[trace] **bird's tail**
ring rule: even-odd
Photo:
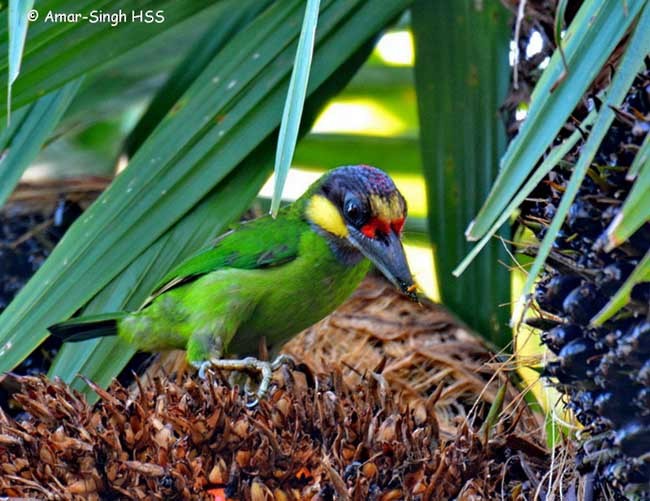
[[[126,311],[102,314],[85,316],[68,320],[48,327],[51,334],[67,342],[76,342],[98,337],[117,335],[117,322],[126,316]]]

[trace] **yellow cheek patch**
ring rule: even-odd
[[[396,193],[387,200],[380,196],[376,195],[370,195],[370,202],[373,214],[378,217],[389,221],[403,217],[404,217],[404,210],[400,198]]]
[[[324,196],[317,194],[312,196],[307,205],[306,211],[306,215],[309,220],[324,230],[341,238],[348,237],[348,230],[342,217],[337,207]]]

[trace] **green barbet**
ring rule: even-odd
[[[260,372],[263,376],[257,395],[265,394],[277,363],[262,362],[251,357],[240,360],[222,359],[227,352],[246,354],[255,351],[261,338],[276,346],[331,313],[355,290],[373,263],[389,280],[412,298],[416,299],[414,282],[407,263],[400,238],[407,213],[406,202],[388,175],[373,166],[357,165],[336,168],[323,175],[295,202],[281,210],[276,219],[266,216],[239,225],[216,240],[210,248],[190,258],[171,271],[138,311],[113,313],[75,318],[49,327],[52,334],[67,341],[79,341],[100,336],[117,335],[142,351],[186,349],[188,362],[204,371],[209,366],[222,369]]]

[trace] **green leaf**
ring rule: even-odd
[[[591,324],[595,326],[600,326],[605,322],[612,317],[626,305],[630,300],[631,292],[634,286],[642,282],[650,282],[650,251],[648,251],[644,257],[624,283],[616,293],[596,316],[591,320]]]
[[[484,436],[484,443],[487,444],[487,441],[499,419],[502,414],[503,406],[508,386],[508,379],[498,388],[495,398],[490,407],[488,414],[479,431],[479,436]]]
[[[9,48],[8,55],[9,78],[8,83],[9,88],[16,79],[20,71],[22,57],[28,26],[28,15],[34,4],[34,0],[9,0],[8,19]]]
[[[31,24],[24,51],[20,76],[12,87],[12,102],[15,107],[23,106],[60,87],[67,82],[109,63],[134,48],[146,43],[159,34],[172,28],[181,22],[211,6],[212,2],[160,0],[142,0],[135,5],[131,0],[51,0],[37,4],[39,19]],[[62,12],[90,16],[93,10],[108,13],[122,11],[128,16],[133,12],[150,11],[164,11],[165,22],[133,22],[129,19],[114,26],[109,24],[80,19],[71,23],[46,21],[47,12]],[[6,73],[5,80],[9,76],[7,62],[0,60],[0,73]],[[0,115],[6,114],[7,107],[0,102]],[[4,13],[0,13],[0,27],[3,20]],[[0,30],[0,43],[5,35]]]
[[[530,174],[545,150],[549,147],[599,71],[634,21],[646,0],[631,0],[628,11],[624,12],[619,0],[584,2],[564,36],[564,51],[569,70],[565,79],[560,82],[564,69],[560,53],[557,49],[532,94],[528,115],[515,139],[510,143],[501,163],[499,175],[478,214],[466,231],[468,240],[477,240],[485,234]]]
[[[627,179],[632,180],[636,178],[639,174],[643,166],[648,164],[650,161],[650,134],[646,134],[646,136],[636,155],[632,164],[627,174]]]
[[[3,132],[0,142],[2,153],[0,160],[0,207],[4,204],[20,179],[24,171],[35,158],[43,145],[55,128],[79,88],[80,79],[66,84],[63,88],[43,97],[23,110],[14,124]]]
[[[42,267],[0,317],[0,371],[12,368],[46,337],[46,326],[72,314],[102,290],[232,172],[252,151],[278,127],[296,47],[302,8],[300,0],[274,3],[219,52],[134,156],[127,168],[71,228]],[[408,0],[390,2],[372,1],[327,0],[322,2],[313,64],[307,93],[311,95],[322,86],[348,83],[349,73],[343,70],[352,59],[354,70],[359,63],[357,54],[368,50],[367,43],[409,4]]]
[[[151,100],[179,64],[188,56],[188,52],[210,28],[218,28],[216,21],[218,17],[223,17],[223,8],[231,7],[230,2],[236,0],[221,0],[212,7],[202,12],[200,16],[193,16],[190,21],[165,32],[112,60],[89,74],[62,121],[62,127],[77,130],[107,120],[115,120],[121,122],[121,133],[124,137],[124,119],[132,116],[133,112],[141,107],[143,103]],[[115,162],[115,146],[111,150],[111,163]],[[233,18],[239,17],[232,11]],[[262,5],[266,0],[262,0],[258,3]]]
[[[293,164],[305,168],[320,169],[324,166],[367,164],[377,166],[393,174],[407,174],[420,175],[422,171],[418,140],[417,138],[404,136],[396,137],[382,137],[374,136],[318,133],[309,135],[298,143],[295,154]]]
[[[555,167],[583,136],[582,130],[587,130],[593,123],[596,117],[596,112],[592,111],[583,121],[579,127],[561,144],[554,147],[549,153],[544,160],[510,202],[503,212],[477,244],[472,249],[459,265],[453,270],[453,275],[457,277],[462,274],[503,224],[509,220],[528,196],[549,172]]]
[[[561,56],[564,68],[564,72],[560,78],[564,78],[569,70],[568,66],[562,45],[562,39],[561,34],[564,23],[565,16],[568,0],[559,0],[556,10],[554,25],[554,30],[555,44]]]
[[[310,72],[317,24],[319,12],[320,0],[307,0],[303,23],[288,91],[279,132],[274,172],[275,172],[274,188],[270,211],[274,218],[279,210],[282,192],[294,153]]]
[[[643,10],[610,86],[604,103],[586,142],[581,151],[580,156],[576,164],[556,212],[538,249],[536,258],[530,269],[522,291],[524,297],[529,294],[539,273],[551,250],[552,246],[586,174],[615,116],[613,109],[619,106],[625,97],[641,66],[650,46],[650,9],[646,5]]]
[[[132,156],[182,95],[202,72],[204,68],[224,46],[225,44],[271,3],[270,0],[231,0],[219,2],[217,15],[211,26],[189,51],[181,64],[177,65],[165,83],[158,91],[141,118],[126,140],[124,149],[128,155]]]
[[[509,257],[502,243],[494,240],[487,245],[487,251],[460,279],[454,280],[450,276],[454,267],[471,248],[463,237],[463,229],[487,194],[497,173],[499,158],[505,147],[505,130],[497,113],[509,86],[508,46],[511,32],[508,12],[497,2],[483,2],[481,11],[474,1],[435,2],[420,0],[414,4],[411,14],[416,50],[415,75],[419,114],[423,169],[428,191],[429,228],[436,259],[436,266],[442,301],[478,332],[502,347],[512,340],[507,324],[509,309],[497,306],[510,302]]]
[[[607,241],[605,248],[606,251],[610,251],[626,241],[642,226],[650,220],[650,197],[647,196],[650,192],[650,161],[649,159],[641,169],[638,176],[619,213],[610,224],[606,231]]]
[[[27,33],[28,23],[28,16],[34,4],[34,0],[9,0],[8,19],[9,42],[8,61],[7,102],[7,121],[10,122],[11,96],[11,89],[20,71],[23,50]]]

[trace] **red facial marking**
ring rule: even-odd
[[[370,219],[370,221],[361,228],[362,233],[366,236],[370,238],[375,238],[378,231],[386,235],[390,232],[390,224],[386,221],[382,219],[374,217]]]
[[[387,236],[391,230],[398,235],[400,235],[402,231],[404,223],[404,218],[397,218],[389,222],[383,219],[378,218],[374,218],[370,219],[370,221],[361,228],[362,233],[369,238],[376,238],[378,232],[379,232]]]
[[[391,225],[391,226],[394,232],[398,235],[400,235],[402,231],[404,224],[404,218],[399,218],[392,220]]]

